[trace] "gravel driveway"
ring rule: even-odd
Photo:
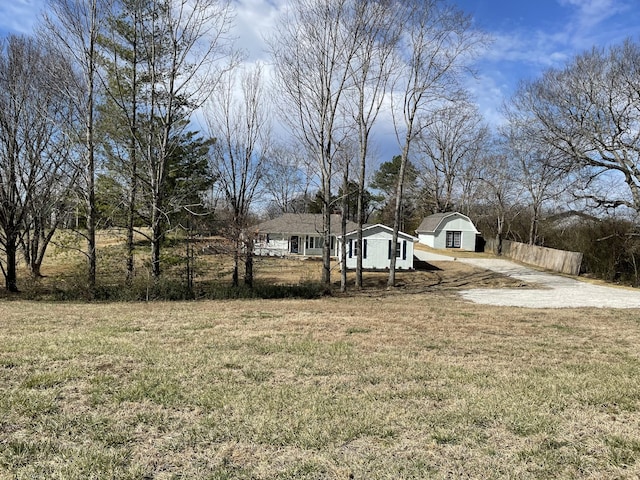
[[[640,308],[640,291],[630,289],[595,285],[578,280],[531,269],[503,259],[480,259],[458,258],[457,261],[493,271],[519,279],[529,284],[537,284],[542,288],[502,289],[480,289],[468,290],[460,292],[463,298],[481,304],[538,308],[590,307],[613,308]],[[415,255],[421,260],[428,261],[436,261],[455,260],[451,257],[416,250]]]

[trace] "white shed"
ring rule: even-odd
[[[469,217],[458,212],[447,212],[434,214],[424,218],[421,224],[416,230],[419,242],[435,249],[457,249],[469,251],[475,251],[477,237],[480,233],[472,222]]]
[[[362,256],[363,269],[382,270],[389,268],[392,253],[396,254],[396,270],[403,270],[413,269],[414,242],[418,242],[417,238],[402,232],[398,232],[398,242],[394,250],[392,246],[392,239],[393,231],[390,227],[380,224],[363,227]],[[344,237],[338,237],[338,255],[341,259],[341,244],[345,240],[346,248],[346,265],[348,269],[355,269],[360,251],[357,240],[357,231],[352,231]]]

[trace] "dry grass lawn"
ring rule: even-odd
[[[126,285],[124,232],[113,229],[98,231],[98,287],[101,292],[100,299],[135,300],[178,297],[185,284],[185,247],[182,239],[163,248],[163,278],[169,280],[159,295],[154,295],[155,284],[148,265],[149,247],[140,239],[136,252],[136,276],[132,288]],[[365,273],[365,291],[355,294],[372,296],[454,290],[463,288],[526,287],[523,282],[457,262],[416,263],[416,271],[409,272],[397,271],[397,288],[390,292],[386,289],[388,273],[383,271]],[[70,232],[61,232],[57,243],[50,247],[42,269],[44,278],[32,279],[23,264],[17,284],[23,293],[19,297],[24,299],[75,300],[88,298],[85,268],[87,259],[78,250],[83,244]],[[194,298],[218,298],[221,289],[223,298],[231,282],[232,256],[224,253],[228,246],[222,238],[200,238],[194,245],[196,256],[194,260]],[[257,287],[268,287],[276,285],[311,285],[320,281],[322,264],[319,259],[256,257],[254,269]],[[336,292],[339,288],[340,272],[338,262],[331,263]],[[0,299],[16,297],[0,289]],[[486,256],[482,254],[457,252],[467,256]],[[349,284],[353,287],[354,275],[349,273]]]
[[[53,251],[43,270],[48,277],[30,285],[24,277],[25,294],[0,297],[0,479],[345,479],[554,478],[581,479],[640,478],[640,311],[586,309],[536,310],[481,306],[463,302],[455,295],[458,289],[530,285],[457,262],[434,263],[417,272],[398,272],[398,289],[386,289],[386,272],[367,272],[365,290],[310,300],[260,300],[108,303],[48,302],[43,299],[82,288],[81,262],[72,250]],[[320,278],[320,262],[266,258],[256,260],[256,281],[264,285],[310,283]],[[122,282],[122,248],[117,235],[101,236],[100,283]],[[203,250],[198,259],[198,278],[203,290],[229,281],[228,257]],[[144,281],[144,256],[137,272]]]
[[[640,311],[593,309],[537,310],[477,306],[457,299],[453,280],[415,288],[405,279],[405,287],[393,292],[306,300],[265,300],[91,304],[0,300],[0,479],[283,479],[568,478],[640,478]]]

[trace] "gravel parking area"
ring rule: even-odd
[[[559,308],[582,307],[617,308],[640,308],[640,292],[629,288],[595,285],[575,279],[531,269],[503,259],[479,259],[459,258],[454,261],[466,263],[481,268],[494,271],[512,277],[517,278],[529,285],[533,284],[534,288],[477,289],[467,290],[460,292],[463,298],[481,304],[535,308]],[[423,261],[435,261],[454,260],[453,257],[449,257],[416,250],[415,254]]]

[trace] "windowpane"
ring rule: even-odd
[[[447,231],[446,234],[446,248],[460,248],[461,246],[461,232],[459,231]]]

